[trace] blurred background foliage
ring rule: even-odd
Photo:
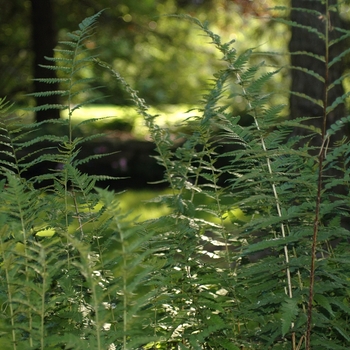
[[[25,94],[35,91],[44,91],[48,86],[41,86],[31,79],[40,76],[48,77],[54,72],[46,69],[40,72],[37,68],[40,63],[47,63],[42,57],[55,55],[52,50],[60,40],[66,40],[66,33],[74,30],[83,19],[105,8],[99,20],[95,35],[85,44],[88,49],[94,50],[101,60],[106,62],[119,72],[134,89],[151,105],[162,111],[162,106],[177,105],[197,106],[201,97],[208,89],[212,75],[221,68],[220,54],[194,24],[186,20],[166,15],[179,14],[188,14],[204,22],[208,22],[211,30],[219,34],[223,42],[235,40],[234,46],[240,54],[249,48],[255,48],[255,59],[266,61],[266,66],[279,67],[289,65],[288,45],[291,38],[291,29],[275,19],[280,16],[289,18],[289,11],[269,11],[270,7],[295,5],[302,1],[264,0],[125,0],[101,0],[97,2],[92,0],[14,0],[3,2],[0,14],[0,75],[0,96],[4,96],[20,105],[34,105],[38,102]],[[75,103],[98,98],[94,103],[100,106],[127,106],[132,104],[129,98],[116,79],[112,78],[111,73],[96,65],[86,67],[79,72],[83,78],[95,78],[94,85],[102,88],[92,90],[95,96],[81,93]],[[294,73],[284,68],[267,86],[267,92],[274,92],[271,102],[289,105],[289,90]],[[333,0],[341,6],[342,26],[349,28],[350,0]],[[245,115],[240,95],[236,96],[231,104],[233,113]],[[41,119],[36,115],[37,121],[60,116],[52,111],[42,111],[43,115]],[[338,76],[349,70],[350,62],[344,57]],[[344,79],[345,91],[350,87],[349,79]],[[280,55],[266,55],[266,51],[284,53]],[[282,114],[288,118],[290,112],[287,106]],[[40,100],[40,104],[60,102],[54,100],[48,101]],[[298,100],[290,109],[298,110]],[[304,38],[295,38],[297,45]],[[45,32],[45,25],[51,28]],[[316,43],[310,42],[310,49]],[[228,88],[234,89],[235,84]]]
[[[206,44],[208,39],[203,36],[194,25],[185,20],[164,16],[168,14],[189,14],[203,21],[209,21],[211,29],[219,34],[224,41],[235,39],[237,49],[241,51],[255,46],[260,51],[287,51],[288,30],[270,18],[273,13],[268,13],[267,8],[284,2],[280,0],[261,0],[257,1],[241,0],[123,0],[101,0],[97,2],[90,0],[52,0],[52,14],[47,14],[52,20],[56,43],[60,40],[65,40],[65,34],[75,29],[82,19],[106,8],[100,18],[96,34],[86,46],[91,49],[96,49],[100,59],[107,62],[120,72],[150,105],[179,104],[197,104],[212,75],[220,66],[219,55],[212,46]],[[3,2],[0,14],[0,54],[0,96],[6,96],[20,104],[35,103],[24,95],[33,91],[33,65],[34,57],[31,33],[32,27],[31,19],[32,3],[39,0],[14,0]],[[98,92],[102,98],[97,103],[102,104],[129,105],[130,101],[117,82],[111,78],[110,74],[99,67],[88,67],[80,73],[87,77],[95,76],[97,86],[104,86]],[[274,84],[288,84],[288,74],[284,72]],[[276,60],[285,60],[283,56],[271,58],[271,64],[277,64]],[[239,109],[239,98],[236,107]]]

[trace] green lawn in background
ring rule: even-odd
[[[126,221],[137,223],[137,222],[149,220],[157,218],[166,215],[170,212],[170,209],[163,205],[157,202],[148,203],[146,202],[160,195],[169,193],[168,190],[157,191],[151,190],[129,190],[124,192],[115,194],[121,210],[123,214],[127,214],[125,218]],[[43,229],[36,234],[41,237],[45,236],[49,237],[53,235],[55,231],[52,229]],[[78,229],[79,223],[76,219],[70,226],[69,230],[73,235]],[[44,220],[36,229],[40,230],[41,228],[45,226]],[[84,227],[84,229],[89,229],[91,225],[88,222]],[[102,204],[98,204],[95,208],[96,211],[100,209]],[[73,202],[69,205],[74,205]],[[49,196],[51,195],[47,194],[45,195]],[[86,211],[83,208],[82,211]]]
[[[165,205],[153,200],[158,197],[164,195],[171,195],[171,189],[165,190],[145,189],[143,190],[127,190],[127,191],[115,194],[118,200],[119,206],[123,214],[127,214],[125,218],[126,221],[135,223],[155,219],[168,214],[172,211]],[[227,199],[220,203],[227,208],[227,210],[222,223],[221,219],[199,210],[197,213],[196,217],[218,224],[224,223],[228,230],[234,229],[234,222],[238,220],[241,221],[245,221],[249,218],[238,208],[230,207],[231,199]],[[207,205],[214,204],[213,200],[203,195],[197,195],[194,200],[194,205],[198,208],[205,203]],[[43,230],[38,233],[39,236],[52,236],[54,232],[53,230]],[[73,234],[78,228],[78,222],[73,222],[70,227],[70,232]],[[89,224],[86,224],[85,229],[89,229]],[[98,206],[94,209],[99,210],[101,206]]]
[[[117,195],[120,201],[120,206],[123,212],[130,212],[129,218],[133,219],[137,221],[144,221],[154,219],[170,213],[170,209],[163,205],[157,202],[148,202],[158,196],[170,193],[170,190],[129,190]]]
[[[134,107],[128,106],[100,105],[88,105],[74,111],[72,120],[74,124],[81,122],[88,119],[96,118],[101,119],[93,123],[84,125],[85,132],[92,132],[97,129],[101,131],[105,130],[118,129],[124,130],[132,133],[135,138],[142,139],[148,135],[148,130],[141,115],[139,115]],[[189,117],[196,114],[195,111],[188,112],[194,106],[184,105],[163,105],[156,108],[152,106],[148,112],[152,115],[157,115],[157,124],[162,127],[172,127],[180,123]],[[68,118],[68,111],[66,110],[61,113],[63,118]]]
[[[132,134],[135,139],[148,139],[148,130],[144,122],[143,116],[141,116],[133,106],[101,105],[86,105],[74,111],[72,118],[72,124],[76,125],[88,119],[99,119],[93,122],[85,124],[80,127],[82,132],[87,135],[93,133],[106,131],[107,133],[112,130],[117,130],[126,131]],[[149,114],[157,116],[157,124],[162,127],[174,128],[189,117],[197,114],[196,110],[192,110],[194,106],[183,104],[176,105],[163,105],[149,108]],[[35,115],[32,111],[19,109],[13,111],[13,116],[18,116],[21,120],[21,124],[32,123]],[[61,118],[68,118],[68,110],[61,111]]]

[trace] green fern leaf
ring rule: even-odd
[[[326,113],[328,114],[336,108],[341,104],[343,104],[348,97],[350,96],[350,92],[348,92],[343,95],[343,96],[336,98],[336,100],[331,105],[326,108]]]
[[[327,297],[323,295],[319,294],[315,294],[314,297],[315,302],[320,306],[327,310],[332,317],[335,317],[335,315],[332,309],[332,307]]]
[[[350,120],[350,115],[345,117],[344,117],[332,124],[328,130],[327,128],[327,135],[332,135],[334,134],[345,127]]]
[[[314,27],[302,25],[296,22],[288,20],[286,20],[282,18],[275,18],[274,20],[281,23],[286,24],[286,25],[296,27],[307,30],[308,32],[315,33],[318,37],[324,41],[326,39],[324,34],[315,28]],[[316,16],[322,16],[322,14],[316,11],[305,9],[298,9],[302,11],[307,11],[312,12],[315,14],[319,14]],[[293,10],[298,10],[295,8],[293,8]]]
[[[323,77],[319,74],[311,70],[301,67],[293,66],[291,66],[288,68],[301,71],[311,76],[312,76],[321,82],[324,83],[325,81],[324,77]]]
[[[237,58],[232,65],[232,70],[241,70],[248,62],[253,52],[250,48],[249,50],[247,50],[243,53],[237,57]]]
[[[345,74],[343,75],[334,81],[330,83],[328,87],[327,88],[328,91],[330,91],[333,87],[337,85],[342,84],[342,83],[345,79],[349,77],[350,74]]]
[[[301,97],[310,101],[323,108],[323,104],[322,100],[316,99],[309,96],[305,94],[293,91],[291,91],[291,95],[292,94],[296,96]]]
[[[58,95],[59,96],[64,96],[66,93],[66,91],[62,90],[57,90],[55,91],[46,91],[38,92],[27,94],[27,96],[41,97],[48,96]],[[53,83],[52,81],[51,83]]]
[[[60,66],[50,65],[46,65],[40,64],[40,67],[45,68],[51,70],[53,70],[58,71],[58,70],[62,71],[66,73],[69,73],[70,72],[72,68],[68,66]]]
[[[316,59],[324,63],[325,61],[325,57],[320,55],[318,55],[314,53],[306,51],[293,51],[295,52],[291,52],[290,55],[297,55],[308,56]],[[300,67],[298,67],[301,69],[304,69]]]
[[[332,29],[340,33],[341,33],[345,34],[334,39],[329,41],[329,47],[330,47],[340,42],[349,38],[350,37],[350,33],[345,29],[337,27],[333,27]],[[349,50],[344,50],[347,51]]]
[[[297,299],[291,298],[287,298],[284,302],[281,307],[281,311],[282,317],[281,315],[282,329],[282,336],[285,336],[291,329],[296,317],[298,313],[298,303]]]

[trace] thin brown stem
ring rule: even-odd
[[[314,289],[315,275],[316,253],[317,239],[320,220],[320,209],[322,201],[322,193],[323,163],[326,157],[327,141],[326,129],[327,115],[328,93],[328,88],[329,71],[328,67],[329,59],[329,49],[328,42],[329,24],[330,26],[329,18],[328,1],[326,1],[325,32],[325,78],[323,98],[323,118],[322,131],[321,148],[318,157],[318,176],[317,195],[313,231],[311,255],[310,274],[309,296],[307,314],[307,327],[305,339],[305,346],[306,350],[310,350],[312,325],[312,315],[313,307]]]

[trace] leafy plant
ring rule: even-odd
[[[51,120],[35,124],[25,124],[11,117],[11,107],[2,99],[1,142],[1,229],[1,296],[2,308],[0,345],[2,349],[82,349],[88,347],[96,349],[111,349],[121,345],[124,349],[135,344],[147,342],[147,335],[138,329],[139,319],[133,319],[133,314],[148,314],[140,309],[148,303],[146,296],[150,291],[144,286],[143,298],[139,298],[140,281],[145,280],[152,267],[147,262],[147,258],[153,251],[142,248],[150,235],[144,232],[143,226],[132,227],[120,210],[117,195],[95,187],[96,181],[102,179],[115,180],[106,176],[90,176],[81,172],[78,167],[101,156],[79,157],[79,151],[86,141],[97,136],[75,137],[76,126],[72,122],[72,115],[81,105],[72,106],[76,94],[89,92],[88,80],[76,79],[76,73],[84,66],[93,62],[94,56],[89,55],[84,45],[93,32],[99,13],[84,20],[79,26],[79,30],[69,35],[69,41],[61,42],[65,47],[56,51],[60,57],[47,59],[53,63],[46,68],[57,70],[60,76],[57,80],[62,84],[62,91],[48,91],[39,94],[59,94],[65,103],[55,106],[48,105],[35,107],[41,109],[59,108],[68,110],[68,118],[64,120]],[[43,174],[27,175],[37,164],[47,164],[47,172]],[[58,126],[65,134],[51,134]],[[53,80],[41,79],[49,85]],[[40,130],[45,127],[46,133]]]
[[[175,148],[170,130],[157,124],[157,116],[151,114],[145,102],[119,73],[85,49],[85,42],[92,34],[99,13],[85,19],[58,51],[48,68],[57,70],[63,88],[60,92],[48,91],[43,94],[58,93],[65,102],[58,106],[41,106],[36,108],[68,109],[68,119],[27,125],[11,118],[11,106],[1,99],[2,125],[1,194],[1,290],[2,314],[0,345],[5,349],[221,349],[346,349],[348,345],[349,288],[347,247],[349,232],[343,223],[348,214],[348,172],[349,142],[345,139],[330,144],[330,138],[345,127],[350,118],[346,116],[328,126],[326,122],[335,105],[328,105],[327,92],[337,83],[318,76],[325,84],[325,95],[318,100],[305,96],[322,106],[322,129],[308,126],[309,115],[297,120],[285,120],[279,116],[284,106],[272,104],[264,88],[280,71],[255,60],[253,49],[238,54],[234,41],[222,43],[221,38],[210,30],[208,25],[188,16],[181,19],[190,21],[204,33],[221,54],[223,67],[214,77],[195,115],[183,122],[180,146]],[[159,218],[136,223],[120,210],[118,195],[95,186],[99,177],[81,173],[79,166],[100,156],[79,157],[79,150],[90,137],[75,136],[76,127],[72,122],[72,115],[82,105],[72,106],[73,97],[90,90],[85,86],[89,81],[76,79],[75,74],[81,67],[95,62],[109,70],[128,93],[143,117],[158,151],[157,161],[164,167],[164,179],[172,192],[152,200],[169,206],[169,213]],[[252,123],[241,123],[240,116],[233,114],[230,107],[237,96],[244,102]],[[318,33],[325,45],[325,73],[333,64],[327,60],[327,51],[334,43],[328,38],[329,20],[326,12],[324,16],[325,33]],[[46,125],[61,125],[67,135],[37,134]],[[46,174],[24,177],[28,171],[43,161],[49,164]],[[292,134],[293,128],[302,126],[308,131],[307,137]],[[313,10],[297,9],[308,14],[316,14]],[[346,95],[334,103],[344,103]],[[328,176],[336,168],[338,176]],[[326,11],[334,10],[327,2]],[[288,25],[297,26],[295,22],[285,21]]]
[[[254,49],[239,54],[235,51],[233,42],[223,44],[218,36],[197,20],[186,17],[200,27],[222,54],[226,67],[216,75],[208,94],[203,97],[203,104],[198,117],[190,118],[185,122],[192,127],[191,132],[183,135],[185,143],[174,151],[168,132],[155,124],[156,118],[148,113],[144,103],[118,73],[113,73],[129,92],[148,124],[159,153],[158,161],[165,167],[165,178],[173,190],[173,195],[159,199],[173,208],[173,214],[151,223],[151,229],[165,227],[161,233],[167,243],[160,243],[174,274],[167,269],[161,286],[168,286],[168,294],[176,294],[161,321],[169,320],[169,313],[173,314],[170,340],[185,348],[286,348],[316,347],[322,349],[347,347],[347,331],[348,287],[346,249],[349,232],[342,224],[347,215],[347,176],[346,164],[349,146],[345,138],[330,146],[329,138],[346,126],[349,117],[327,125],[329,113],[340,103],[344,103],[346,95],[340,97],[329,107],[327,93],[337,83],[318,76],[325,84],[326,94],[318,100],[308,96],[302,96],[322,106],[322,129],[308,125],[311,115],[295,120],[283,120],[279,115],[285,106],[269,106],[270,96],[263,92],[264,87],[280,70],[270,70],[262,63],[250,65]],[[240,117],[230,114],[230,103],[235,95],[246,101],[246,110],[253,120],[251,126],[240,125]],[[329,39],[330,24],[325,20],[325,34],[318,33],[325,43],[325,75],[337,57],[331,62],[327,61],[327,51],[335,42]],[[294,127],[304,127],[308,132],[307,140],[303,134],[291,136]],[[210,204],[193,205],[197,196],[210,197]],[[305,9],[296,9],[325,19],[330,16]],[[206,251],[209,242],[214,240],[215,253]],[[233,228],[224,224],[226,216],[232,219]],[[232,205],[222,205],[222,199],[229,197]],[[210,213],[212,220],[200,217],[202,212]],[[338,170],[338,176],[328,176],[333,168]],[[298,26],[298,23],[283,20],[286,24]],[[233,95],[228,92],[233,83],[235,87]],[[227,160],[226,165],[219,165],[222,158]],[[235,213],[243,213],[243,218],[235,217]],[[332,6],[326,6],[326,11],[334,11]],[[347,38],[346,33],[338,41]],[[308,71],[312,77],[318,74]],[[163,310],[164,303],[156,311]],[[315,31],[311,26],[306,30]]]

